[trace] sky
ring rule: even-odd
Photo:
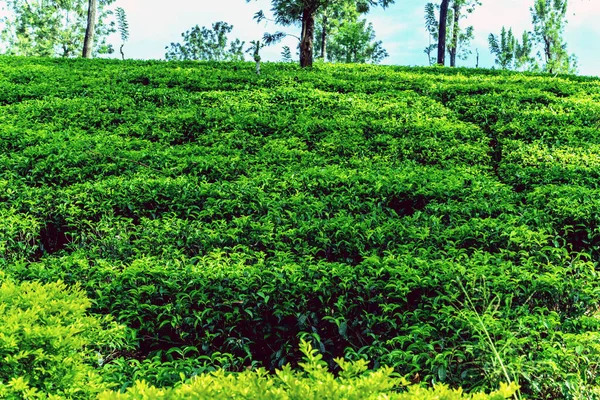
[[[248,43],[252,40],[261,39],[264,33],[282,30],[299,36],[299,27],[280,27],[271,22],[256,23],[252,16],[260,9],[270,16],[271,1],[266,0],[171,0],[116,0],[113,6],[125,8],[129,24],[130,38],[124,47],[125,57],[136,59],[164,59],[165,49],[171,42],[180,42],[181,33],[196,25],[210,27],[216,21],[224,21],[234,26],[229,38],[238,38]],[[375,8],[365,17],[373,24],[377,37],[390,55],[381,63],[396,65],[428,65],[428,59],[423,50],[429,43],[429,37],[424,25],[424,7],[427,0],[397,0],[387,9]],[[494,66],[494,57],[489,53],[488,38],[489,33],[499,34],[502,26],[511,27],[516,36],[520,37],[523,31],[532,29],[530,9],[535,0],[482,0],[482,4],[462,22],[463,26],[473,25],[475,37],[470,47],[474,54],[465,61],[457,60],[459,66],[475,67],[476,63],[475,51],[479,52],[479,67],[490,68]],[[570,53],[574,53],[578,58],[579,74],[600,76],[600,54],[596,51],[599,47],[600,33],[600,0],[569,0],[568,21],[564,36]],[[263,49],[261,55],[264,61],[281,61],[282,46],[286,45],[295,50],[298,40],[288,36],[282,43]],[[109,40],[118,50],[120,43],[120,35],[114,34]]]

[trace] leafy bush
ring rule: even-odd
[[[510,378],[520,384],[522,394],[537,398],[586,396],[599,381],[600,350],[597,346],[599,285],[598,140],[600,85],[598,79],[570,76],[549,77],[500,71],[324,64],[307,71],[288,64],[266,64],[258,77],[251,63],[218,63],[94,60],[60,60],[1,57],[0,72],[0,269],[14,280],[79,284],[91,301],[91,312],[110,315],[134,331],[135,349],[121,350],[108,357],[102,369],[106,384],[125,389],[141,378],[155,386],[173,386],[181,379],[222,368],[232,371],[261,366],[272,370],[301,362],[295,346],[299,337],[311,341],[331,368],[340,356],[355,361],[369,357],[373,367],[388,366],[412,381],[489,391]],[[504,363],[506,372],[499,365],[479,322],[481,318]],[[474,304],[465,309],[467,293]]]
[[[3,278],[0,290],[0,388],[0,398],[44,398],[48,395],[69,398],[88,398],[108,388],[93,365],[98,362],[98,357],[108,357],[108,352],[123,344],[123,328],[118,326],[108,317],[100,318],[87,315],[86,310],[91,304],[79,289],[68,289],[63,283],[52,283],[44,285],[33,282],[25,282],[18,284]]]
[[[418,399],[470,399],[474,400],[495,399],[499,400],[509,398],[514,395],[518,388],[515,384],[509,385],[502,384],[500,389],[488,395],[482,394],[465,395],[461,389],[453,390],[441,384],[434,389],[426,389],[415,386],[409,386],[408,391],[403,393],[396,392],[409,383],[404,380],[394,377],[391,368],[382,368],[376,371],[367,371],[367,362],[363,360],[349,362],[340,358],[335,361],[341,370],[338,377],[328,371],[327,364],[308,342],[301,342],[301,351],[304,355],[304,361],[300,364],[302,371],[294,371],[287,365],[273,375],[262,369],[227,375],[223,370],[210,374],[203,374],[192,379],[189,383],[181,384],[173,388],[155,388],[140,380],[124,393],[105,392],[98,397],[99,400],[120,399],[178,399],[182,398],[205,399],[229,399],[235,397],[269,399],[345,399],[349,400],[378,399],[384,398],[401,400]]]

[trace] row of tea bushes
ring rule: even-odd
[[[478,400],[511,398],[519,388],[516,384],[501,384],[499,389],[489,394],[479,393],[467,395],[460,389],[451,389],[444,385],[439,385],[432,389],[409,385],[406,380],[394,377],[392,368],[382,368],[374,372],[367,370],[367,362],[363,360],[349,362],[341,358],[335,360],[340,370],[338,377],[328,370],[327,363],[323,362],[319,353],[307,342],[301,340],[300,349],[304,356],[304,361],[300,364],[302,371],[292,370],[288,364],[273,375],[262,369],[234,374],[226,374],[221,370],[211,374],[203,374],[186,383],[170,388],[156,388],[144,382],[138,382],[124,393],[105,392],[98,396],[99,400],[120,399],[178,399],[182,398],[201,399],[229,399],[237,397],[245,398],[289,400],[298,399],[362,400],[375,399],[406,400],[417,399],[426,400],[443,399],[452,400],[465,399]],[[408,390],[398,391],[408,385]]]
[[[335,360],[341,370],[338,378],[328,371],[327,364],[308,342],[300,341],[300,351],[304,354],[303,371],[292,371],[288,364],[275,375],[270,375],[263,369],[228,375],[221,368],[210,374],[201,374],[187,383],[168,389],[158,389],[148,385],[144,380],[138,380],[123,393],[108,391],[113,385],[104,379],[94,364],[102,365],[113,352],[124,348],[125,330],[106,317],[98,318],[87,315],[86,311],[90,304],[81,291],[67,287],[61,283],[42,284],[27,282],[16,284],[1,274],[0,297],[2,308],[0,315],[0,355],[2,359],[0,370],[0,395],[4,398],[23,398],[32,399],[53,398],[86,399],[90,398],[107,399],[123,398],[130,399],[229,398],[240,396],[255,398],[295,399],[362,399],[387,397],[402,399],[438,397],[483,399],[492,398],[508,398],[518,389],[516,385],[501,385],[501,389],[488,395],[463,396],[462,390],[450,390],[443,386],[430,391],[419,387],[409,387],[408,392],[401,394],[396,392],[409,383],[392,375],[392,368],[381,368],[376,371],[367,371],[367,362],[363,360],[349,362],[342,359]]]
[[[373,367],[388,366],[416,382],[441,383],[489,392],[509,379],[520,382],[521,393],[537,398],[574,398],[598,385],[598,236],[596,165],[599,81],[573,76],[552,77],[478,70],[326,65],[303,71],[292,65],[267,64],[258,78],[251,64],[179,63],[0,58],[0,270],[17,281],[63,282],[81,287],[90,299],[94,315],[109,314],[133,332],[126,340],[132,348],[111,353],[100,372],[105,382],[124,390],[143,379],[157,387],[176,385],[180,380],[223,368],[234,371],[262,366],[271,370],[302,361],[297,347],[300,337],[311,342],[332,369],[336,356],[355,361],[369,358]],[[505,364],[507,373],[497,364],[494,348]]]

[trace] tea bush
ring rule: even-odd
[[[368,371],[365,360],[350,362],[340,359],[335,359],[341,371],[338,377],[328,371],[327,365],[319,354],[306,342],[302,342],[300,347],[305,361],[301,363],[302,371],[294,371],[287,365],[273,375],[262,369],[234,374],[227,374],[221,370],[214,373],[197,376],[188,383],[181,384],[173,388],[160,389],[149,385],[143,381],[139,381],[124,393],[104,392],[97,399],[178,399],[182,398],[201,399],[228,399],[235,397],[269,399],[389,399],[407,400],[412,399],[470,399],[474,400],[495,399],[504,399],[512,397],[518,388],[515,384],[507,385],[502,384],[500,389],[488,395],[481,393],[466,395],[460,390],[453,390],[441,385],[429,390],[416,386],[409,386],[407,392],[397,393],[398,389],[409,384],[404,380],[393,377],[392,368],[383,368],[376,371]]]
[[[0,365],[0,398],[44,398],[48,395],[58,398],[89,398],[109,387],[103,380],[99,372],[93,365],[98,363],[98,357],[106,357],[124,344],[124,330],[107,317],[101,318],[87,315],[86,311],[91,304],[79,289],[69,289],[62,283],[51,283],[43,285],[35,282],[24,282],[17,284],[2,276],[0,290],[0,357],[2,361]]]
[[[502,382],[517,381],[521,395],[537,398],[589,398],[600,383],[598,338],[599,258],[597,187],[600,80],[593,78],[541,75],[482,70],[369,66],[318,65],[309,71],[287,64],[265,64],[260,78],[253,73],[253,64],[100,60],[61,60],[0,57],[0,270],[13,281],[78,284],[90,300],[92,314],[110,315],[133,332],[126,341],[131,347],[113,352],[98,372],[106,384],[125,391],[143,380],[156,387],[172,387],[183,379],[222,369],[234,371],[263,367],[272,372],[288,363],[294,369],[302,359],[296,347],[300,338],[311,342],[331,369],[340,356],[354,362],[368,358],[372,368],[390,367],[410,381],[490,392]]]

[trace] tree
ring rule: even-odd
[[[87,39],[86,54],[107,52],[106,37],[115,30],[114,23],[104,23],[112,12],[106,8],[115,0],[93,0],[97,6],[90,8],[92,0],[4,0],[10,15],[3,19],[4,25],[0,36],[6,47],[6,53],[10,55],[39,56],[51,56],[74,57],[83,53],[86,31],[88,31]],[[95,16],[89,14],[95,10]]]
[[[450,56],[450,67],[456,67],[456,60],[459,48],[463,48],[463,53],[458,58],[465,59],[471,52],[465,49],[466,47],[474,37],[472,25],[463,30],[460,27],[460,21],[473,11],[476,6],[482,3],[478,0],[453,0],[451,10],[451,41],[448,46],[448,52]]]
[[[495,63],[499,65],[503,69],[511,69],[515,58],[516,40],[510,28],[508,32],[503,26],[501,32],[499,39],[493,34],[489,34],[488,41],[491,53],[496,56]]]
[[[89,0],[88,5],[88,13],[86,30],[84,40],[83,52],[82,56],[85,58],[91,58],[92,56],[93,38],[94,36],[97,7],[97,0]]]
[[[283,63],[284,62],[292,62],[293,60],[291,50],[289,47],[290,46],[283,46],[282,52],[281,54]]]
[[[168,60],[198,60],[221,61],[244,61],[244,56],[243,47],[245,43],[237,39],[229,42],[229,49],[227,35],[232,31],[233,27],[225,22],[220,21],[213,23],[211,31],[205,27],[201,28],[197,25],[190,30],[180,34],[183,38],[183,43],[172,43],[164,49],[168,50],[164,57]]]
[[[438,30],[438,43],[437,47],[438,51],[437,56],[437,61],[439,65],[444,66],[445,64],[446,37],[447,33],[446,27],[447,23],[447,16],[448,12],[449,0],[442,0],[440,7],[440,12]]]
[[[360,21],[349,21],[342,24],[338,31],[332,38],[327,50],[327,55],[328,59],[334,62],[355,63],[365,63],[369,62],[378,63],[388,56],[387,52],[382,46],[382,41],[375,41],[375,33],[372,25],[364,19]]]
[[[437,42],[438,38],[438,32],[439,30],[438,21],[435,16],[435,5],[432,3],[427,3],[425,7],[425,25],[427,30],[429,34],[429,45],[425,48],[424,52],[428,57],[428,61],[430,66],[437,62],[437,58],[432,56],[433,51],[438,47],[437,43],[432,43],[433,39]]]
[[[516,45],[516,68],[520,68],[524,66],[529,65],[531,69],[537,69],[535,60],[531,54],[533,50],[532,38],[530,33],[524,30],[520,44],[517,40]]]
[[[316,19],[315,33],[319,40],[314,41],[314,51],[321,59],[335,62],[356,63],[372,62],[377,63],[389,55],[383,48],[381,41],[375,41],[375,33],[373,25],[364,20],[360,20],[360,8],[355,4],[330,2],[328,6],[320,11]]]
[[[289,0],[272,0],[272,6],[271,10],[275,17],[275,21],[279,24],[286,26],[297,25],[301,25],[300,44],[300,63],[301,67],[308,67],[312,66],[313,60],[313,48],[315,29],[315,19],[319,12],[324,10],[333,4],[340,4],[344,3],[356,5],[359,12],[367,12],[371,6],[379,5],[385,8],[394,2],[394,0]],[[252,0],[245,0],[249,2]]]
[[[321,9],[316,17],[315,34],[318,39],[314,44],[314,52],[320,55],[318,57],[324,60],[327,58],[327,45],[330,40],[339,30],[342,25],[346,22],[357,22],[360,14],[357,5],[349,2],[331,2]]]
[[[530,8],[534,30],[532,36],[534,41],[542,47],[541,53],[538,53],[538,58],[543,62],[542,70],[551,73],[574,73],[576,70],[576,60],[573,55],[569,56],[566,48],[566,44],[563,39],[563,34],[566,24],[567,0],[535,0],[534,6]]]
[[[499,65],[502,69],[518,69],[525,65],[529,64],[533,61],[530,55],[532,48],[531,40],[527,31],[523,32],[522,42],[519,42],[514,35],[511,28],[507,32],[505,27],[502,27],[501,33],[498,37],[493,34],[489,35],[488,40],[490,51],[495,57],[495,63]]]
[[[261,40],[256,40],[258,41],[251,41],[251,47],[246,50],[246,52],[251,53],[253,54],[253,58],[256,64],[256,74],[260,76],[260,65],[261,61],[260,50],[266,46],[259,41]]]
[[[425,7],[425,24],[430,38],[430,44],[426,47],[424,52],[428,55],[430,66],[433,62],[431,53],[437,48],[438,52],[436,60],[438,64],[445,65],[445,56],[447,51],[450,58],[450,67],[456,66],[456,58],[465,59],[471,52],[466,48],[474,37],[472,25],[462,30],[460,24],[461,20],[474,10],[476,6],[481,4],[480,0],[451,0],[443,1],[438,7],[432,3],[427,3]],[[431,38],[437,41],[437,44],[431,44]],[[439,10],[439,17],[436,19],[436,9]],[[449,43],[447,40],[448,36],[450,39]]]
[[[125,59],[125,54],[124,56],[123,48],[125,44],[129,37],[129,27],[125,12],[123,8],[119,7],[116,10],[117,21],[118,25],[118,29],[121,35],[121,40],[122,42],[119,49],[123,60]]]

